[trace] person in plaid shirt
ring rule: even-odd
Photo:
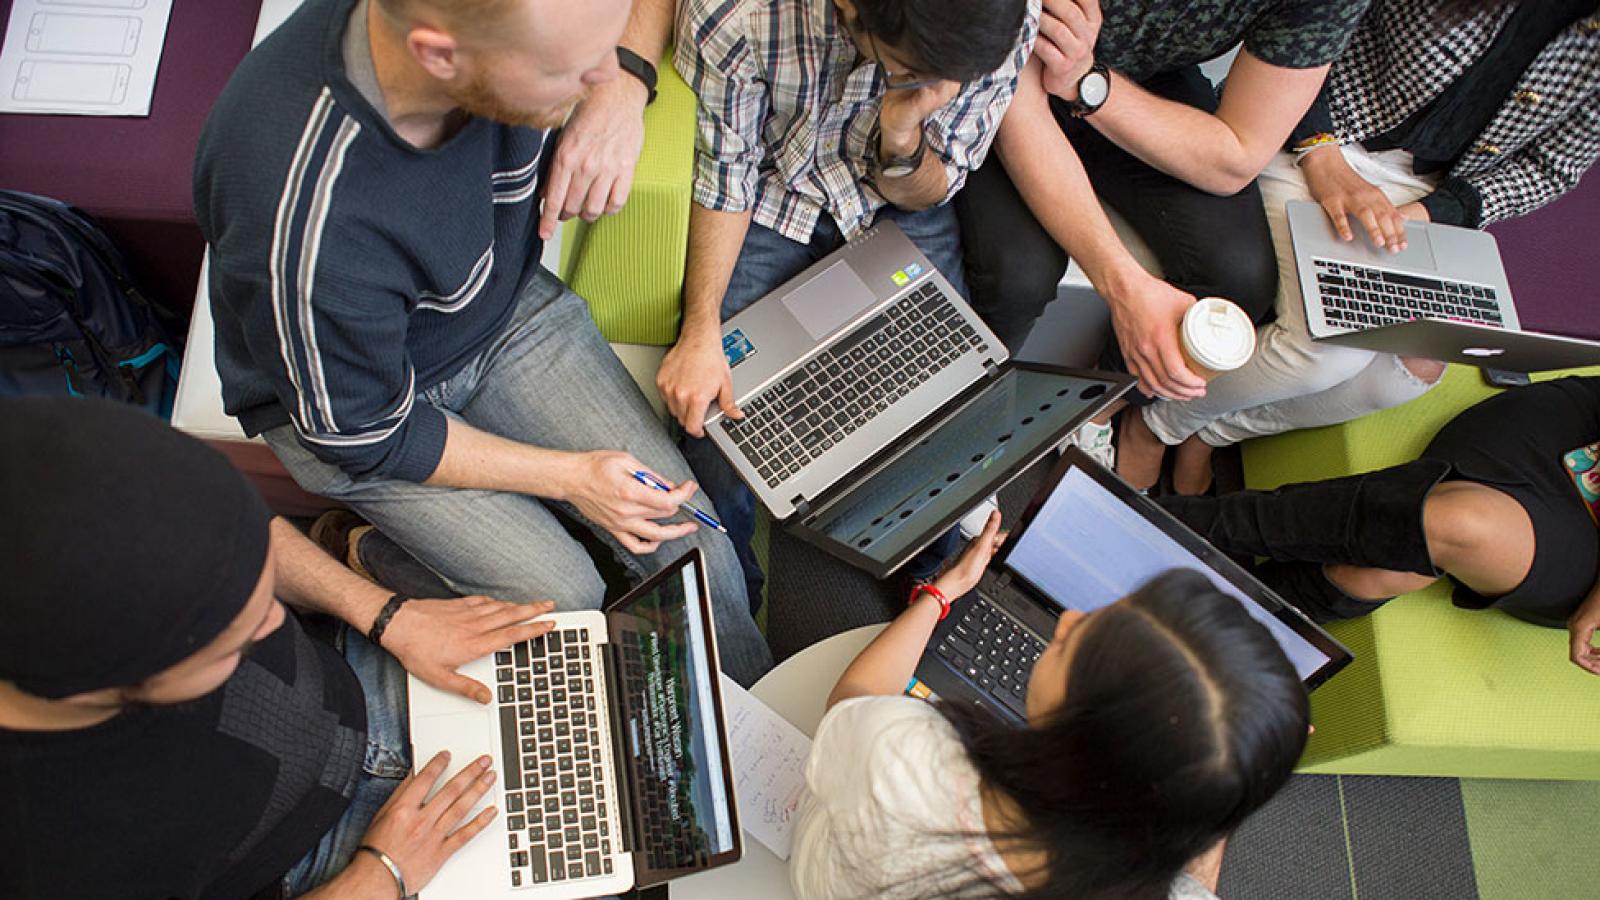
[[[737,418],[729,369],[721,347],[721,322],[883,219],[895,221],[964,296],[959,225],[948,203],[989,149],[1031,48],[1040,11],[1036,0],[683,0],[677,20],[674,64],[699,97],[697,149],[681,335],[660,368],[656,382],[669,409],[687,433],[684,452],[732,537],[746,575],[752,606],[758,605],[764,577],[750,547],[756,500],[703,434],[702,423],[711,403]]]

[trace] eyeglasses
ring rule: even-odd
[[[890,72],[870,30],[861,26],[860,31],[864,34],[871,49],[874,60],[883,71],[886,84],[888,90],[916,90],[937,84],[941,79],[921,76],[911,72],[895,73]]]

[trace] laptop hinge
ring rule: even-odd
[[[636,848],[632,778],[625,736],[625,725],[621,692],[624,688],[614,643],[609,640],[599,645],[606,675],[606,708],[611,724],[612,761],[616,776],[613,803],[620,805],[617,817],[622,829],[621,844],[624,852],[631,852]]]
[[[991,377],[995,376],[1000,371],[1000,365],[995,359],[986,359],[984,362],[985,372],[986,376]]]
[[[792,498],[790,502],[796,513],[803,518],[809,515],[811,508],[810,503],[802,497],[797,495],[796,497]]]

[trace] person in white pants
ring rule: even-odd
[[[1414,399],[1427,391],[1444,371],[1442,363],[1314,342],[1309,335],[1283,207],[1292,198],[1320,202],[1346,240],[1363,228],[1379,246],[1404,247],[1407,218],[1477,228],[1539,208],[1571,189],[1600,153],[1600,13],[1591,0],[1555,0],[1541,4],[1515,4],[1489,0],[1375,0],[1290,144],[1295,149],[1278,154],[1258,179],[1279,263],[1277,320],[1259,328],[1257,354],[1246,366],[1212,380],[1199,400],[1153,404],[1129,422],[1119,440],[1119,472],[1136,487],[1155,483],[1166,446],[1178,446],[1173,485],[1179,493],[1201,493],[1209,485],[1211,448],[1287,430],[1340,423]]]

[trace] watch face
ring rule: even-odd
[[[1100,72],[1092,71],[1084,76],[1080,81],[1078,87],[1080,103],[1089,108],[1097,108],[1103,104],[1107,98],[1109,91],[1109,81],[1105,75]]]
[[[897,162],[896,163],[884,165],[881,170],[884,175],[893,178],[899,178],[906,177],[914,173],[917,167],[909,164]]]

